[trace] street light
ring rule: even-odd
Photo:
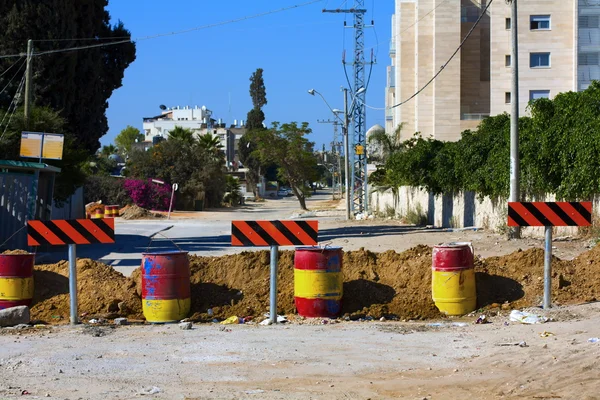
[[[344,148],[345,158],[345,185],[346,207],[346,219],[349,220],[351,213],[351,205],[352,203],[349,179],[349,144],[348,135],[349,117],[353,112],[356,105],[357,95],[366,91],[365,87],[361,87],[355,93],[349,108],[347,96],[348,89],[343,87],[344,95],[344,110],[332,109],[329,104],[321,93],[314,89],[308,90],[308,93],[312,95],[318,94],[323,100],[328,107],[335,116],[335,117],[341,121],[343,129]],[[344,119],[341,119],[338,114],[344,113]]]

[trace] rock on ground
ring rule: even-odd
[[[29,307],[25,306],[18,306],[0,310],[0,327],[4,327],[13,326],[21,324],[28,324],[30,320],[30,314]]]

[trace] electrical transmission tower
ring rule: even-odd
[[[343,125],[338,118],[331,120],[317,120],[318,123],[333,123],[334,131],[333,141],[331,143],[331,149],[332,159],[330,160],[324,159],[324,162],[331,164],[332,182],[333,199],[335,199],[337,191],[339,190],[338,198],[342,199],[342,186],[341,163],[341,149],[342,143],[338,141],[338,126]],[[334,110],[334,114],[336,114],[337,110]]]
[[[339,9],[323,10],[323,12],[353,14],[355,35],[354,46],[354,59],[352,63],[354,71],[354,85],[351,89],[352,104],[349,111],[352,128],[352,135],[347,128],[349,144],[349,152],[348,156],[352,162],[350,195],[352,200],[351,205],[353,215],[366,213],[368,209],[366,134],[366,113],[365,100],[366,94],[364,45],[365,41],[364,29],[365,29],[364,19],[366,11],[364,7],[364,0],[354,0],[354,8],[346,9]]]

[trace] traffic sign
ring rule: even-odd
[[[589,226],[593,223],[591,215],[592,207],[592,202],[508,202],[508,226]]]
[[[318,221],[232,221],[232,246],[285,246],[318,245]]]

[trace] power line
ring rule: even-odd
[[[0,94],[2,94],[8,87],[19,73],[23,67],[26,63],[27,62],[23,62],[17,71],[11,78],[4,88],[1,91],[0,89]],[[10,69],[19,62],[19,60],[9,68]],[[5,75],[3,74],[9,71],[7,70],[0,76]]]
[[[307,2],[260,13],[248,16],[241,17],[225,21],[199,26],[183,30],[153,35],[132,39],[129,37],[125,37],[126,39],[112,42],[89,45],[79,46],[63,49],[58,49],[34,53],[34,55],[41,55],[50,54],[94,48],[109,46],[127,43],[154,39],[162,37],[184,34],[195,31],[203,30],[257,18],[297,8],[299,8],[323,1],[324,0],[312,0]],[[66,39],[48,39],[44,41],[94,40],[107,40],[125,38],[123,37],[114,37],[112,38],[96,38]],[[14,57],[18,55],[5,55],[0,57],[0,58],[4,58]]]
[[[19,85],[11,103],[5,115],[0,123],[0,128],[6,117],[10,111],[12,106],[12,111],[10,115],[9,119],[0,138],[1,142],[7,130],[10,125],[13,116],[17,108],[18,102],[20,98],[24,85],[25,81],[25,73]]]
[[[20,60],[21,59],[19,59],[3,72],[0,74],[0,78],[1,77],[7,73],[9,71],[16,65],[17,65]]]
[[[443,0],[431,10],[419,19],[409,26],[407,27],[403,30],[390,38],[390,42],[393,38],[394,39],[409,30],[420,22],[434,12],[442,5],[449,0]],[[380,43],[376,43],[378,44],[374,47],[379,47]]]
[[[441,73],[444,69],[451,61],[461,49],[464,44],[469,37],[477,26],[480,21],[493,2],[493,0],[490,0],[486,6],[477,20],[467,34],[463,39],[458,47],[450,57],[441,67],[435,75],[421,88],[415,93],[407,99],[395,105],[389,107],[389,109],[395,108],[400,106],[406,103],[414,98],[418,95],[432,83]]]

